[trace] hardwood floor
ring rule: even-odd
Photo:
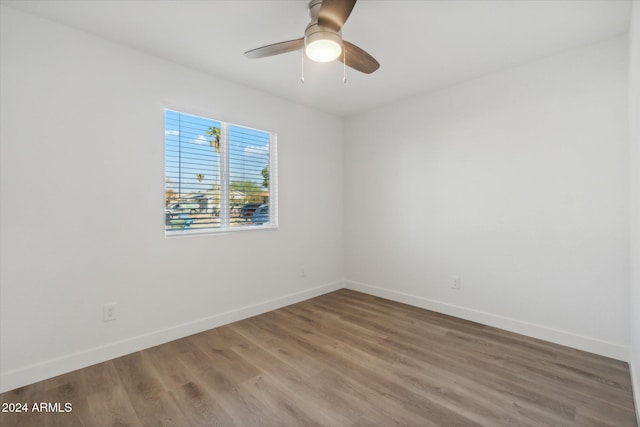
[[[637,426],[627,364],[618,361],[352,291],[339,291],[15,390],[0,395],[1,403],[28,403],[30,413],[0,413],[1,426],[209,426],[213,425],[330,426],[503,426]],[[72,412],[31,412],[31,405],[41,402],[72,406]]]

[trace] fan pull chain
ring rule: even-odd
[[[346,50],[344,46],[343,47],[343,84],[345,84],[347,83],[346,74]]]
[[[302,53],[301,56],[301,82],[303,85],[305,81],[304,76],[304,53]]]

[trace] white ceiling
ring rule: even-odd
[[[626,0],[475,0],[387,1],[359,0],[343,30],[343,37],[367,51],[381,63],[380,69],[369,76],[347,68],[347,85],[342,83],[342,64],[338,62],[327,64],[305,62],[305,84],[300,83],[301,54],[297,52],[267,58],[250,60],[243,56],[243,52],[259,46],[301,37],[308,22],[307,0],[271,1],[175,0],[171,1],[147,0],[93,1],[83,0],[1,0],[3,4],[81,29],[120,43],[244,85],[266,91],[283,98],[341,116],[352,114],[478,76],[625,33],[628,29],[631,2]]]

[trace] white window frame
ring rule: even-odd
[[[195,228],[167,230],[165,208],[166,184],[163,188],[163,221],[165,238],[171,238],[185,236],[194,236],[265,230],[278,230],[278,190],[277,133],[244,125],[227,122],[202,115],[169,108],[164,108],[163,113],[163,123],[166,132],[166,112],[170,111],[214,121],[220,123],[220,201],[220,228]],[[230,125],[269,134],[269,222],[261,225],[245,225],[231,226],[231,219],[229,203],[230,174],[229,163],[229,136],[228,129]],[[164,168],[163,173],[166,179],[166,138],[163,145],[163,155]]]

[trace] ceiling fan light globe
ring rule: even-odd
[[[309,35],[305,41],[305,52],[308,58],[317,62],[329,62],[338,58],[342,51],[342,46],[341,39],[336,33],[318,32]]]
[[[338,58],[340,54],[342,49],[340,45],[333,41],[329,40],[318,40],[307,45],[306,49],[306,53],[309,58],[310,59],[317,62],[329,62],[334,60]]]

